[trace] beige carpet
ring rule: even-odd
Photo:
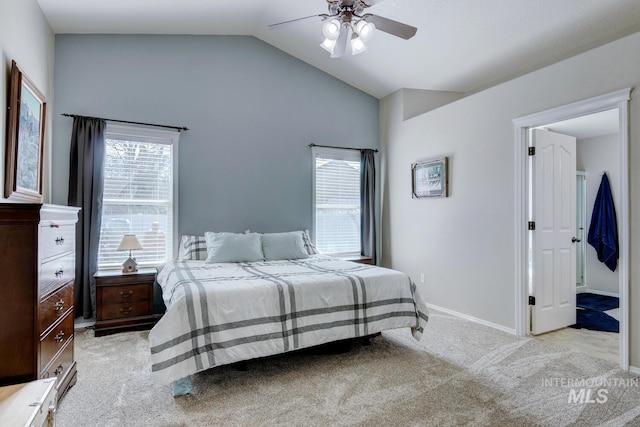
[[[292,354],[251,361],[246,372],[233,367],[222,367],[192,376],[196,393],[173,399],[169,386],[156,386],[150,379],[147,332],[134,332],[94,338],[92,330],[76,334],[76,357],[78,364],[78,381],[59,405],[57,426],[215,426],[219,425],[260,426],[292,425],[299,426],[380,425],[407,426],[485,426],[640,425],[640,389],[637,376],[618,370],[614,364],[534,339],[522,339],[448,315],[432,312],[422,342],[415,342],[407,330],[390,331],[374,339],[369,346],[353,345],[350,352],[339,354]],[[589,383],[580,386],[570,383],[589,378]],[[592,391],[589,399],[585,390],[580,398],[581,387]]]

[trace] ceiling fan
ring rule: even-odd
[[[365,43],[372,37],[375,29],[379,30],[406,40],[411,38],[417,33],[417,28],[400,22],[369,13],[364,13],[365,9],[384,0],[327,0],[329,13],[309,16],[269,25],[269,29],[278,29],[307,20],[320,18],[324,23],[321,29],[326,39],[319,45],[331,54],[331,58],[341,57],[346,53],[349,47],[353,55],[363,52],[367,48]]]

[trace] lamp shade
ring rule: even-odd
[[[139,250],[143,249],[142,246],[135,235],[131,234],[123,235],[123,238],[119,245],[117,249],[118,251],[135,250]]]

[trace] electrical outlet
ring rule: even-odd
[[[425,273],[421,273],[420,276],[420,281],[421,283],[425,283]]]

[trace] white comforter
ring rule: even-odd
[[[206,264],[202,261],[172,261],[160,268],[157,279],[163,290],[163,297],[168,310],[149,334],[153,378],[156,383],[165,384],[211,367],[289,351],[342,339],[365,336],[393,328],[411,327],[414,337],[419,340],[428,319],[426,307],[415,286],[407,275],[393,270],[350,262],[316,254],[304,260],[239,263]]]

